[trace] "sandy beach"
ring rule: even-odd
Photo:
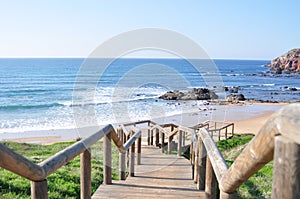
[[[193,126],[207,120],[213,120],[223,122],[233,122],[235,125],[235,134],[243,134],[247,133],[256,134],[270,116],[272,114],[277,110],[278,110],[288,103],[247,103],[243,104],[219,105],[211,106],[206,110],[192,112],[152,119],[154,121],[161,124],[166,123],[172,123],[185,126]],[[89,127],[91,128],[73,129],[62,129],[54,130],[36,131],[16,133],[4,133],[0,134],[0,140],[20,142],[48,144],[51,143],[69,141],[73,141],[80,137],[84,137],[88,136],[101,127]],[[116,127],[118,124],[114,124]]]

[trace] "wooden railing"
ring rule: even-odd
[[[219,184],[220,194],[220,198],[236,198],[236,189],[250,177],[266,164],[274,159],[273,181],[272,188],[272,198],[300,198],[300,133],[299,129],[300,125],[300,104],[293,104],[283,108],[279,111],[272,115],[266,123],[238,157],[229,169],[223,157],[211,136],[209,132],[204,128],[199,129],[196,150],[192,150],[194,154],[191,155],[191,162],[193,163],[195,172],[194,179],[200,190],[204,190],[209,198],[216,198],[217,183]]]
[[[194,129],[206,128],[209,133],[210,133],[211,137],[215,137],[216,136],[218,141],[221,140],[222,136],[225,140],[226,139],[230,136],[233,136],[234,134],[234,123],[222,122],[210,120],[206,120],[208,121],[203,122],[192,127]]]
[[[180,157],[182,153],[182,147],[186,145],[186,138],[189,137],[190,147],[190,160],[192,167],[192,178],[197,185],[197,189],[205,191],[208,198],[216,198],[218,187],[220,191],[220,198],[235,198],[237,188],[262,167],[274,158],[274,169],[272,191],[272,198],[300,198],[300,134],[299,130],[300,124],[300,104],[294,104],[285,107],[273,115],[261,129],[234,162],[229,169],[211,134],[208,130],[209,124],[204,123],[196,128],[192,127],[177,126],[173,124],[161,125],[149,120],[141,121],[122,125],[117,128],[117,134],[111,124],[105,127],[93,135],[76,143],[39,164],[35,164],[22,156],[12,151],[3,145],[0,145],[0,166],[32,181],[31,185],[32,189],[32,198],[47,198],[47,184],[46,177],[81,153],[81,198],[90,198],[91,192],[91,153],[89,147],[94,144],[103,137],[104,159],[104,184],[111,184],[112,180],[111,167],[111,138],[120,151],[119,160],[119,174],[121,181],[126,178],[126,161],[125,152],[129,157],[129,175],[134,177],[135,156],[137,164],[141,164],[141,130],[135,126],[139,124],[147,124],[148,134],[147,140],[149,145],[154,145],[154,137],[155,139],[155,145],[161,147],[161,152],[165,153],[167,144],[169,154],[171,153],[173,144],[174,137],[177,136],[177,153]],[[231,127],[233,132],[233,123],[220,128],[224,129]],[[135,154],[136,150],[136,140],[137,142],[137,154]],[[169,138],[166,145],[165,138]]]
[[[90,147],[103,137],[104,158],[103,156],[103,184],[112,184],[111,155],[112,155],[111,138],[122,155],[120,157],[131,147],[132,160],[133,164],[130,164],[130,174],[134,176],[134,161],[135,141],[141,139],[141,131],[136,128],[132,128],[126,136],[128,137],[127,142],[121,134],[117,134],[111,125],[108,125],[99,131],[87,138],[75,143],[74,144],[44,161],[39,164],[36,164],[11,150],[0,143],[0,167],[1,167],[21,176],[31,181],[31,197],[34,199],[48,198],[48,186],[46,178],[51,174],[61,167],[66,164],[80,154],[80,164],[81,198],[91,198],[91,152]],[[125,157],[119,163],[121,168],[120,173],[120,179],[125,179]],[[142,145],[138,144],[138,151],[141,151],[140,146]]]

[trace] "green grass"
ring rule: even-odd
[[[270,162],[257,172],[238,188],[237,192],[239,198],[247,199],[251,199],[255,198],[260,199],[267,198],[271,198],[272,182],[273,162]],[[231,139],[218,141],[217,144],[225,159],[228,165],[230,166],[243,150],[251,139],[253,138],[253,135],[234,135]],[[187,149],[183,154],[184,157],[188,159],[190,158],[190,152],[188,147]]]
[[[263,198],[271,198],[272,182],[273,162],[270,162],[252,176],[244,183],[237,189],[239,198],[249,199],[254,198],[262,199]],[[217,144],[223,155],[226,160],[227,164],[230,166],[236,158],[242,151],[246,147],[247,143],[254,137],[251,135],[235,135],[232,139],[219,141]]]
[[[78,155],[77,157],[56,171],[47,178],[48,184],[48,190],[49,198],[80,198],[80,159]],[[21,154],[33,162],[38,163],[71,145],[74,142],[59,143],[48,145],[42,145],[18,143],[6,142],[1,144],[3,144],[18,153]],[[14,174],[1,168],[0,169],[0,198],[13,199],[30,198],[30,181]],[[103,155],[102,146],[102,142],[98,142],[97,144],[93,145],[91,149],[92,153],[92,193],[96,191],[96,190],[102,182],[103,177],[102,173],[103,169],[102,162]],[[117,179],[118,167],[118,153],[116,147],[113,147],[113,155],[112,159],[113,171],[113,179]]]

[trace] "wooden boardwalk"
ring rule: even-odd
[[[205,193],[195,189],[197,188],[192,179],[192,170],[189,161],[182,157],[178,157],[177,155],[166,155],[161,153],[161,149],[153,146],[142,146],[142,158],[141,165],[136,165],[135,170],[135,177],[129,177],[124,181],[113,181],[113,185],[101,185],[92,197],[93,199],[114,198],[205,198]]]

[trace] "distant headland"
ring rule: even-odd
[[[273,73],[277,74],[288,73],[286,74],[293,73],[300,73],[300,48],[295,48],[280,56],[272,60],[271,63],[265,65],[270,66],[273,72]]]

